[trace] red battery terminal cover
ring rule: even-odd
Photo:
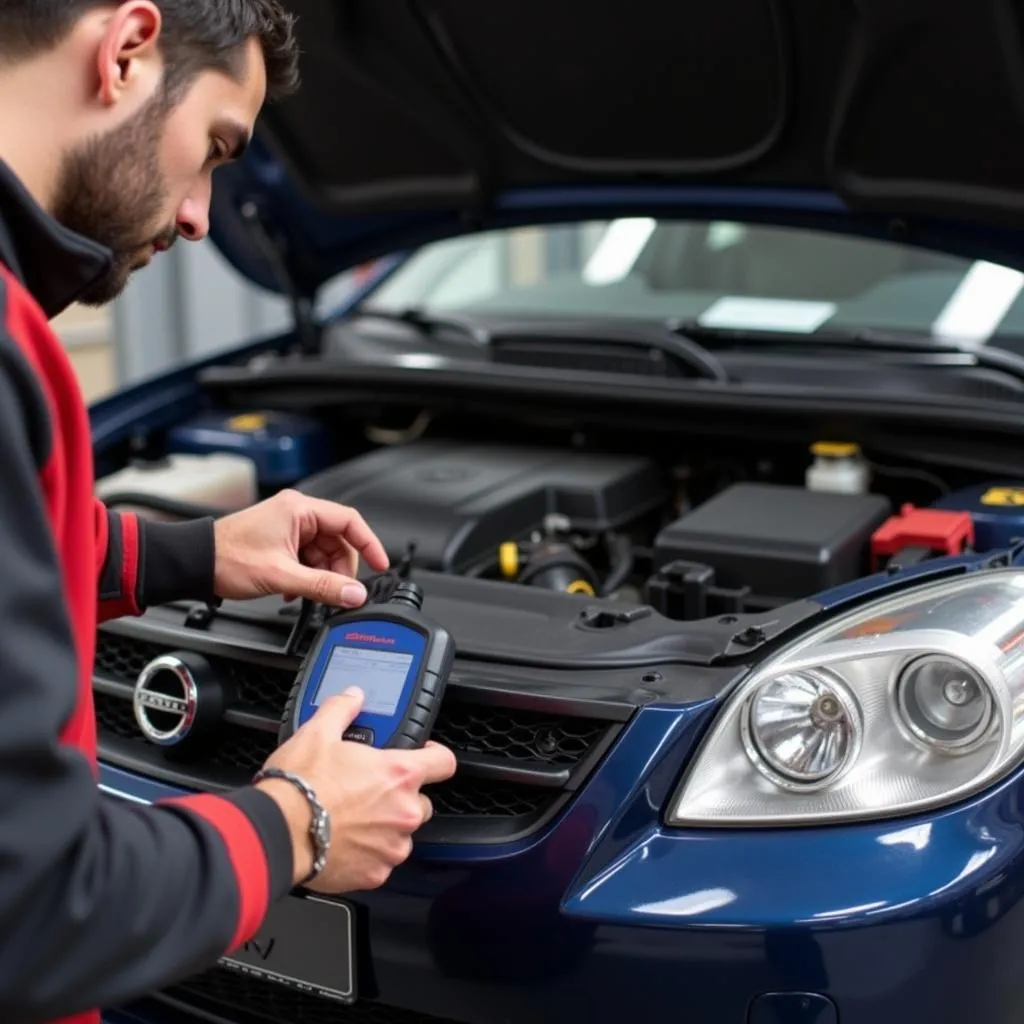
[[[904,504],[899,515],[892,516],[876,530],[871,539],[871,554],[875,570],[882,568],[886,559],[908,548],[926,548],[938,555],[953,555],[961,553],[974,544],[974,523],[969,512],[935,509],[921,509],[909,504]]]

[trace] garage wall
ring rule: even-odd
[[[173,368],[183,361],[204,356],[248,339],[286,329],[291,320],[286,302],[246,283],[226,262],[209,242],[179,246],[135,275],[122,297],[100,310],[75,305],[53,321],[53,326],[69,351],[87,401],[93,402],[120,386]]]
[[[248,340],[286,329],[291,321],[286,301],[248,283],[227,262],[210,242],[179,244],[134,275],[127,289],[112,307],[116,379],[125,385]]]
[[[70,309],[54,320],[53,325],[68,350],[87,401],[92,402],[102,397],[116,387],[116,365],[112,311],[108,308],[94,309],[77,306]]]
[[[180,243],[133,276],[130,285],[112,307],[116,380],[127,384],[168,370],[186,361],[204,358],[231,347],[288,330],[293,320],[287,300],[248,283],[221,255],[210,241],[189,244]],[[353,286],[354,277],[346,274],[325,286],[318,300],[326,310],[342,300]]]

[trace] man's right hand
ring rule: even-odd
[[[407,859],[412,849],[412,835],[432,814],[431,804],[420,787],[448,779],[455,773],[456,763],[453,752],[433,742],[418,750],[382,750],[340,739],[362,709],[363,695],[357,692],[332,698],[270,757],[265,765],[294,773],[306,780],[330,815],[332,824],[331,845],[325,869],[307,887],[314,891],[336,894],[373,889],[385,884],[393,869]],[[303,794],[287,780],[268,778],[256,784],[280,805],[291,830],[294,855],[294,885],[302,881],[311,870],[314,853],[310,834],[311,810]]]

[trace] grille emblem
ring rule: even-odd
[[[133,692],[133,708],[136,721],[144,736],[153,743],[164,746],[176,745],[186,739],[195,723],[199,707],[199,695],[195,678],[189,666],[177,655],[167,654],[156,658],[148,663],[139,674]]]

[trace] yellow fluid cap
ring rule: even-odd
[[[591,597],[595,596],[594,590],[590,583],[582,579],[577,579],[570,583],[566,588],[566,592],[570,594],[584,594]]]
[[[830,458],[850,458],[860,454],[860,446],[852,442],[838,442],[818,441],[811,446],[811,453],[817,457]]]
[[[265,428],[269,421],[269,417],[263,413],[243,413],[227,419],[226,425],[230,429],[246,433],[256,432]]]
[[[499,563],[502,574],[508,579],[512,579],[517,575],[519,567],[519,557],[517,544],[514,542],[503,542],[499,548]]]

